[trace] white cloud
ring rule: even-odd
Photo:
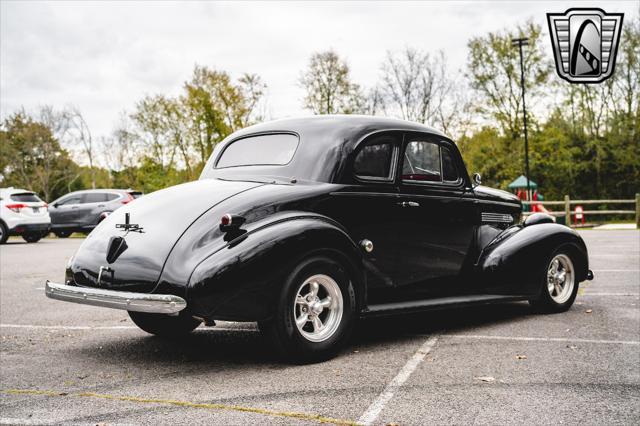
[[[570,7],[599,6],[610,12],[623,11],[628,19],[638,14],[637,2],[439,2],[409,3],[387,2],[320,3],[316,2],[285,3],[145,2],[4,2],[0,3],[0,113],[4,116],[23,106],[28,110],[43,104],[58,106],[73,104],[81,109],[96,136],[108,135],[121,110],[130,108],[146,93],[178,93],[184,81],[188,79],[195,63],[225,70],[238,77],[243,72],[258,73],[269,86],[269,106],[274,118],[305,113],[301,108],[302,90],[296,85],[299,75],[312,52],[332,48],[349,60],[355,80],[368,87],[378,80],[380,64],[387,51],[410,46],[430,51],[444,49],[453,68],[462,68],[466,60],[466,43],[472,37],[522,22],[530,18],[546,28],[545,12],[561,12]]]

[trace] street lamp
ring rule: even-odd
[[[523,60],[523,46],[529,45],[528,38],[516,38],[512,39],[512,46],[519,46],[521,75],[521,86],[523,109],[524,138],[525,144],[525,173],[527,185],[527,199],[531,202],[530,182],[529,175],[529,166],[528,143],[527,121],[527,117],[525,99],[524,67]]]

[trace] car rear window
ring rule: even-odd
[[[298,136],[291,134],[269,134],[243,138],[235,141],[228,145],[224,150],[217,161],[216,168],[234,167],[241,166],[272,165],[284,165],[290,162],[297,148],[299,141]]]
[[[13,201],[20,202],[42,202],[42,201],[36,194],[32,193],[18,193],[10,195],[10,199]]]

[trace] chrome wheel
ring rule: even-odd
[[[552,300],[558,304],[563,304],[570,298],[573,292],[575,284],[575,277],[573,265],[571,260],[566,254],[558,254],[550,262],[547,273],[547,289]]]
[[[296,325],[301,335],[306,339],[312,342],[322,342],[331,337],[337,330],[342,320],[344,305],[341,289],[334,279],[326,275],[320,274],[308,277],[298,289],[295,296],[293,312]]]

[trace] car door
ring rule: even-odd
[[[75,226],[77,223],[78,213],[82,200],[82,194],[72,194],[53,204],[50,214],[53,225],[68,226]]]
[[[83,197],[83,202],[79,210],[78,215],[78,221],[81,227],[92,227],[96,225],[99,219],[100,213],[105,206],[107,201],[107,194],[103,192],[86,192]]]
[[[473,240],[477,211],[472,192],[465,179],[458,152],[449,140],[431,135],[406,133],[402,154],[399,159],[399,188],[397,214],[398,259],[394,273],[395,282],[402,294],[412,298],[423,298],[453,295],[463,292],[463,283],[460,276]]]
[[[397,261],[396,238],[393,219],[398,194],[394,179],[396,164],[402,137],[401,132],[386,132],[369,137],[359,144],[348,164],[345,172],[347,185],[333,193],[326,214],[337,219],[343,225],[354,242],[361,245],[365,239],[373,243],[373,250],[365,255],[365,265],[370,303],[375,302],[380,292],[393,287],[393,275]]]

